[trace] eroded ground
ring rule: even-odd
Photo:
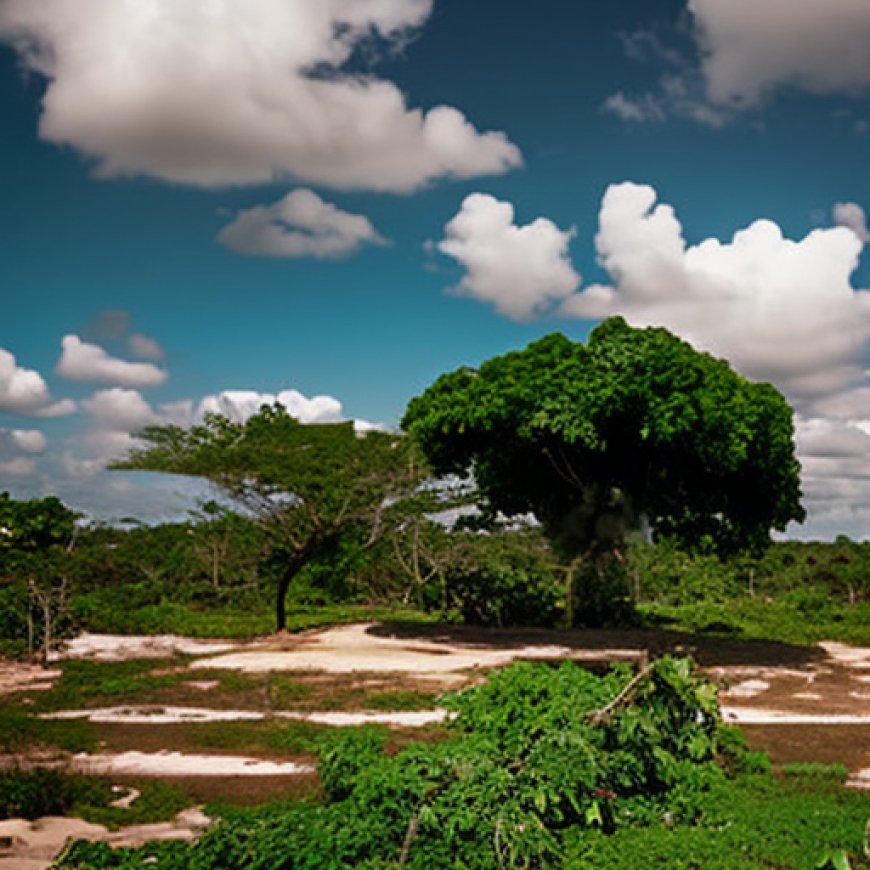
[[[486,670],[519,658],[549,660],[572,658],[597,668],[615,660],[641,663],[664,652],[692,655],[720,686],[724,718],[741,724],[751,745],[769,751],[775,763],[798,761],[840,762],[849,766],[853,786],[870,786],[870,650],[827,644],[813,647],[690,636],[659,631],[486,631],[457,627],[367,624],[312,631],[245,644],[191,641],[183,638],[122,638],[88,635],[71,644],[50,669],[0,662],[0,710],[13,711],[22,734],[6,733],[0,765],[61,764],[68,768],[111,775],[118,783],[136,786],[137,778],[152,776],[177,781],[195,801],[233,800],[247,803],[315,791],[314,746],[325,728],[376,721],[391,727],[396,747],[412,739],[437,739],[442,732],[436,698],[440,693],[480,679]],[[133,843],[153,836],[194,836],[199,827],[176,820],[156,829],[146,826],[117,834],[74,820],[0,823],[0,841],[10,845],[0,852],[0,869],[45,867],[69,834]]]

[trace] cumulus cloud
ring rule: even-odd
[[[563,314],[597,319],[619,313],[635,326],[664,326],[701,348],[723,357],[749,378],[774,382],[796,409],[796,440],[809,519],[801,535],[829,537],[843,531],[863,535],[870,512],[870,386],[866,363],[870,333],[870,294],[851,283],[864,244],[854,225],[817,229],[800,239],[787,239],[773,221],[759,219],[726,241],[710,238],[692,246],[685,241],[682,225],[672,207],[659,201],[652,187],[628,183],[610,186],[603,197],[595,243],[600,262],[611,280],[574,294],[561,305]],[[839,222],[857,224],[858,208],[839,209]]]
[[[237,253],[254,256],[286,258],[313,257],[322,259],[341,257],[354,253],[364,244],[384,244],[384,240],[365,216],[349,213],[323,201],[316,193],[307,189],[299,189],[291,192],[277,202],[240,211],[232,222],[222,229],[217,238],[219,242]]]
[[[746,110],[758,109],[785,88],[816,94],[858,95],[870,89],[870,4],[861,0],[687,0],[691,18],[688,30],[680,25],[661,29],[661,35],[641,30],[623,37],[625,55],[635,61],[659,66],[659,78],[651,90],[635,96],[616,92],[603,103],[603,109],[628,122],[658,121],[667,116],[687,118],[708,126],[721,127]],[[859,134],[865,125],[857,123],[854,128]]]
[[[609,187],[602,202],[596,246],[600,261],[614,283],[591,286],[564,302],[564,314],[595,318],[621,313],[635,325],[661,325],[673,330],[700,347],[730,360],[749,377],[772,381],[797,400],[845,389],[863,376],[862,356],[870,333],[870,305],[867,294],[855,290],[850,281],[862,249],[862,241],[847,228],[816,229],[801,240],[788,240],[773,221],[757,220],[725,243],[713,238],[688,246],[672,207],[656,203],[657,195],[652,187],[626,183]]]
[[[864,0],[773,0],[689,0],[689,8],[694,18],[696,40],[702,53],[702,67],[709,97],[714,103],[741,106],[757,105],[778,87],[791,86],[815,93],[857,93],[870,87],[870,5]]]
[[[201,417],[207,414],[219,414],[237,422],[244,422],[259,411],[263,405],[271,405],[277,402],[285,407],[289,414],[305,424],[326,423],[334,423],[344,420],[342,402],[330,396],[321,395],[308,398],[296,390],[285,390],[275,394],[252,391],[226,391],[205,397],[198,405],[197,416]]]
[[[580,277],[571,265],[568,249],[575,232],[573,228],[564,231],[543,216],[526,225],[516,225],[513,204],[476,192],[465,198],[458,213],[445,227],[445,238],[437,244],[438,250],[458,261],[466,270],[455,292],[492,304],[501,313],[515,320],[526,320],[545,310],[554,302],[568,297],[580,285]]]
[[[150,363],[142,362],[131,362],[113,357],[101,347],[84,341],[75,335],[67,335],[61,340],[62,352],[55,370],[57,374],[69,380],[110,383],[131,387],[145,387],[159,385],[166,380],[167,374],[164,370]]]
[[[19,366],[14,355],[5,349],[0,348],[0,412],[23,416],[44,417],[54,417],[72,413],[76,408],[75,403],[70,400],[53,401],[46,382],[37,371]]]
[[[15,45],[24,64],[48,79],[39,130],[43,140],[75,147],[95,160],[103,177],[143,174],[172,182],[205,186],[264,183],[287,177],[335,187],[407,192],[439,177],[465,177],[504,172],[520,164],[520,151],[500,132],[479,132],[457,108],[441,105],[425,111],[409,108],[401,91],[390,81],[347,71],[347,63],[360,47],[373,42],[401,43],[430,16],[433,0],[250,0],[244,3],[216,3],[205,0],[152,0],[146,4],[120,3],[116,0],[6,0],[0,6],[0,38]]]
[[[844,202],[835,204],[833,211],[833,216],[836,224],[851,229],[863,243],[870,242],[870,234],[864,209],[859,205],[853,202]]]
[[[0,473],[16,477],[23,477],[31,475],[36,471],[36,464],[35,455],[43,452],[48,444],[43,433],[38,430],[6,429],[0,427]]]

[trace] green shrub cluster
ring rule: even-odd
[[[66,868],[133,867],[258,869],[359,867],[474,868],[562,866],[568,848],[576,852],[578,839],[639,827],[704,824],[708,819],[707,800],[733,773],[754,762],[733,731],[721,726],[713,687],[692,675],[690,661],[667,658],[636,677],[624,668],[599,677],[569,662],[558,665],[518,663],[497,673],[485,684],[444,700],[456,714],[450,738],[436,745],[414,744],[394,755],[386,751],[383,730],[363,729],[336,734],[321,751],[320,776],[328,802],[232,812],[193,846],[150,847],[144,852],[117,852],[81,843],[71,848],[57,866]]]

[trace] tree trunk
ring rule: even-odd
[[[565,627],[569,629],[573,627],[574,617],[574,595],[577,576],[580,568],[586,558],[586,554],[581,554],[573,559],[566,568],[565,583]]]
[[[326,540],[320,536],[313,536],[303,546],[296,550],[279,577],[276,598],[276,632],[286,631],[286,596],[293,579]]]

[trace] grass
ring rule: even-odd
[[[51,689],[33,696],[32,709],[36,712],[45,712],[63,709],[72,709],[84,706],[92,707],[117,704],[122,700],[143,703],[156,696],[161,690],[171,687],[191,678],[190,672],[180,669],[188,659],[177,657],[172,659],[137,659],[118,662],[101,662],[85,660],[68,660],[61,664],[62,674]],[[166,672],[167,668],[178,668],[177,672]]]
[[[848,853],[852,870],[870,867],[863,846],[870,807],[870,797],[865,793],[849,791],[840,786],[839,769],[826,772],[820,768],[803,774],[793,771],[788,777],[754,776],[727,783],[711,793],[704,809],[705,820],[700,825],[671,827],[667,825],[619,830],[611,836],[578,832],[567,838],[566,868],[637,870],[666,867],[675,870],[758,870],[765,867],[786,870],[817,870],[838,853]]]
[[[74,753],[91,751],[96,748],[97,740],[93,727],[87,722],[81,720],[63,721],[42,720],[32,716],[19,706],[8,706],[0,708],[0,754],[17,754],[39,750],[54,750]]]
[[[125,634],[174,634],[200,638],[250,639],[274,633],[275,619],[273,610],[264,604],[256,608],[239,609],[225,606],[205,606],[187,603],[165,601],[157,604],[146,604],[133,608],[118,605],[116,589],[78,595],[72,606],[81,629],[95,632]],[[290,603],[287,618],[287,629],[292,632],[331,625],[362,621],[397,620],[416,622],[433,621],[432,616],[406,608],[344,604],[334,604],[315,606],[295,606]]]
[[[178,733],[185,745],[176,748],[186,751],[209,750],[242,754],[283,755],[293,756],[314,754],[320,742],[333,728],[302,721],[272,720],[257,721],[239,721],[191,724],[184,726],[183,735]]]
[[[668,605],[649,603],[639,605],[638,610],[643,620],[656,626],[690,632],[726,635],[735,639],[776,641],[793,644],[808,645],[827,640],[860,645],[870,645],[870,602],[851,605],[838,605],[826,600],[815,601],[786,597],[774,600],[748,596],[724,602],[703,602],[679,605]]]
[[[41,769],[27,770],[14,769],[0,772],[0,820],[19,817],[33,820],[43,816],[70,815],[111,828],[135,824],[146,824],[169,820],[192,803],[190,796],[176,786],[155,780],[137,781],[136,787],[140,794],[128,808],[110,806],[119,796],[108,778],[80,775],[54,769]]]

